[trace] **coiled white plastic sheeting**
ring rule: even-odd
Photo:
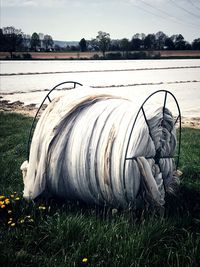
[[[46,109],[37,124],[32,141],[29,160],[23,163],[21,167],[24,181],[24,197],[28,199],[34,199],[43,194],[56,196],[71,200],[82,200],[87,203],[108,204],[115,207],[126,207],[135,205],[137,197],[143,189],[155,204],[162,206],[165,202],[165,191],[171,191],[175,182],[173,156],[176,145],[176,134],[173,117],[168,108],[152,108],[145,111],[147,123],[142,113],[137,118],[131,137],[127,153],[132,159],[125,161],[126,151],[131,130],[138,110],[130,100],[111,95],[82,94],[80,90],[72,90],[63,96],[55,98]],[[157,162],[154,158],[159,149],[161,159]]]

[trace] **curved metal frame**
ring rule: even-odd
[[[126,161],[128,160],[132,160],[135,158],[133,157],[128,157],[127,152],[128,154],[128,149],[129,147],[132,134],[137,120],[140,113],[141,111],[143,115],[149,131],[149,135],[152,136],[151,133],[144,109],[144,106],[149,99],[154,95],[158,93],[165,93],[164,99],[163,112],[163,121],[164,119],[164,111],[166,106],[167,98],[167,94],[171,95],[173,98],[176,104],[178,112],[178,115],[175,121],[174,125],[176,124],[179,119],[179,133],[178,154],[177,156],[174,156],[174,158],[177,157],[176,164],[175,162],[176,167],[176,171],[178,168],[180,155],[181,137],[181,113],[179,105],[177,100],[174,95],[170,92],[166,90],[159,90],[149,95],[146,99],[142,104],[137,113],[131,129],[127,144],[126,151],[125,149],[125,154],[123,166],[123,184],[125,189],[125,169]],[[46,96],[43,100],[37,111],[32,123],[29,134],[28,142],[27,147],[27,159],[29,159],[30,146],[34,125],[39,112],[43,105],[47,98],[51,103],[50,95],[55,89],[61,85],[69,83],[73,83],[74,84],[74,88],[72,89],[76,88],[76,84],[82,86],[82,84],[77,82],[71,81],[67,81],[58,84],[50,90]],[[155,161],[159,162],[159,159],[165,157],[161,157],[158,150],[158,153],[154,156]]]
[[[173,98],[176,104],[178,112],[178,115],[174,123],[174,125],[176,124],[179,119],[179,135],[178,154],[177,156],[174,156],[174,158],[177,157],[176,166],[176,170],[178,169],[180,153],[181,139],[181,113],[179,105],[177,100],[174,95],[170,92],[166,90],[158,90],[147,97],[145,101],[142,104],[137,113],[133,124],[131,129],[127,145],[125,153],[125,155],[123,167],[123,185],[125,189],[125,169],[126,161],[128,160],[132,160],[135,158],[133,157],[128,157],[127,152],[128,154],[128,150],[130,143],[131,137],[138,117],[140,113],[141,112],[142,112],[149,131],[149,135],[152,136],[151,133],[147,119],[143,108],[146,102],[154,95],[158,93],[165,93],[164,99],[163,112],[163,121],[164,119],[164,111],[166,106],[167,98],[167,94],[171,95]],[[165,157],[161,157],[159,151],[157,152],[154,158],[155,160],[155,161],[159,162],[159,159]]]
[[[41,109],[43,105],[47,98],[48,99],[50,103],[51,102],[50,95],[55,89],[61,85],[69,83],[71,83],[75,86],[71,89],[75,89],[77,84],[78,85],[83,86],[81,83],[72,81],[67,81],[60,83],[53,87],[47,94],[40,105],[36,113],[31,126],[28,139],[27,148],[27,159],[29,160],[30,145],[32,137],[32,134],[35,122],[40,110]]]

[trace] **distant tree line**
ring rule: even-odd
[[[104,32],[99,31],[96,38],[86,42],[86,47],[90,50],[99,50],[105,53],[105,51],[122,51],[124,54],[130,51],[156,50],[200,50],[200,38],[194,40],[191,44],[185,40],[183,36],[180,34],[173,35],[169,37],[164,32],[160,31],[155,34],[149,34],[145,35],[144,33],[138,33],[134,34],[131,40],[124,38],[120,40],[111,40],[109,34]],[[82,45],[79,43],[80,47]]]
[[[31,35],[24,34],[21,29],[17,29],[12,26],[8,27],[0,28],[0,51],[6,52],[10,52],[12,58],[12,53],[14,52],[21,51],[25,52],[32,51],[50,51],[54,50],[54,42],[51,36],[47,34],[45,35],[41,33],[39,33],[39,34],[35,32]]]
[[[53,38],[49,35],[35,32],[31,35],[24,34],[21,29],[17,29],[13,27],[5,27],[0,30],[0,51],[9,52],[11,53],[11,58],[13,52],[22,51],[66,51],[79,51],[83,52],[88,51],[101,51],[104,58],[107,51],[118,51],[124,57],[128,57],[131,51],[161,50],[200,50],[200,38],[194,39],[191,43],[187,42],[181,34],[175,34],[171,36],[167,36],[166,34],[161,31],[154,34],[150,34],[138,33],[134,34],[131,40],[125,38],[118,40],[111,39],[110,34],[99,30],[97,37],[90,40],[83,38],[75,45],[62,47],[57,44],[54,44]]]

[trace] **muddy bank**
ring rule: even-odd
[[[29,116],[34,117],[38,109],[38,107],[34,104],[24,105],[24,103],[20,101],[10,102],[7,100],[0,100],[0,111],[9,112],[13,112],[18,113]],[[41,115],[42,111],[46,108],[46,105],[44,104],[39,115]]]
[[[29,116],[34,117],[38,109],[38,106],[35,104],[24,105],[24,103],[20,101],[10,102],[8,100],[4,100],[0,99],[0,111],[9,112],[13,112],[18,113]],[[200,117],[182,117],[182,127],[184,127],[195,128],[200,129]],[[46,107],[47,106],[45,103],[41,109],[39,116],[40,116],[43,111]]]

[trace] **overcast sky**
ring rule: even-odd
[[[136,33],[154,33],[161,31],[169,35],[180,33],[184,36],[187,41],[191,42],[193,39],[200,38],[200,0],[1,0],[1,27],[10,26],[21,29],[25,34],[31,34],[34,32],[48,34],[52,36],[54,40],[73,41],[78,41],[82,38],[88,39],[95,38],[99,30],[110,33],[111,39],[120,39],[125,37],[129,39]]]

